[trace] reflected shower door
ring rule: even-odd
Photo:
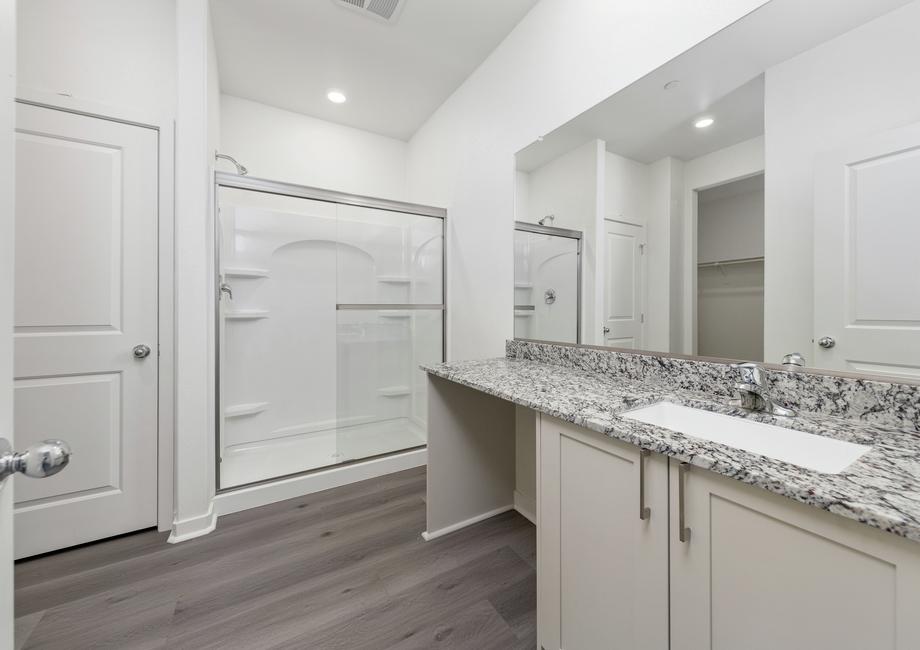
[[[580,281],[579,276],[580,254],[580,233],[561,229],[537,227],[518,223],[514,235],[514,337],[574,343],[579,342]],[[537,228],[539,232],[524,229]],[[561,234],[551,234],[556,230]]]
[[[219,281],[223,287],[218,313],[219,366],[218,405],[218,488],[223,490],[425,445],[425,379],[417,364],[442,360],[443,307],[442,302],[443,220],[258,191],[219,186],[218,191],[219,219]]]
[[[355,460],[426,445],[426,378],[418,364],[438,362],[443,358],[443,219],[356,206],[338,205],[338,294],[337,331],[339,448],[345,460]]]

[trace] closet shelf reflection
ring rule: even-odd
[[[764,262],[764,257],[760,257],[744,258],[723,260],[708,262],[702,262],[698,264],[698,268],[717,267],[729,265],[747,264],[752,263]]]

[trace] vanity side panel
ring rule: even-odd
[[[427,486],[427,539],[435,538],[512,508],[515,478],[515,407],[512,403],[429,374],[428,397],[428,463]]]

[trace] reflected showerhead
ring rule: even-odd
[[[551,214],[544,217],[538,221],[538,224],[542,226],[548,226],[546,225],[552,226],[555,218],[555,216]],[[546,223],[548,220],[549,224]]]
[[[230,161],[236,168],[237,173],[242,176],[248,175],[248,169],[231,156],[215,152],[215,159],[224,159]]]

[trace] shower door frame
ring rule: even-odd
[[[251,487],[346,466],[426,448],[426,444],[279,476],[225,488],[221,488],[221,429],[223,414],[221,410],[220,319],[221,285],[220,236],[220,211],[219,188],[240,189],[336,204],[377,209],[394,212],[441,219],[442,255],[442,269],[441,304],[336,303],[336,311],[349,310],[415,310],[440,311],[442,315],[441,345],[441,361],[446,361],[447,347],[447,210],[443,208],[335,191],[225,172],[214,172],[214,297],[215,421],[215,488],[217,495]],[[579,296],[580,292],[580,271],[579,267]]]
[[[577,241],[576,256],[576,282],[577,286],[576,295],[576,344],[581,344],[582,338],[582,270],[583,236],[583,232],[581,231],[552,226],[546,226],[519,221],[514,221],[514,230],[519,231],[573,239]],[[526,306],[513,305],[513,312]],[[512,314],[512,325],[514,316]]]

